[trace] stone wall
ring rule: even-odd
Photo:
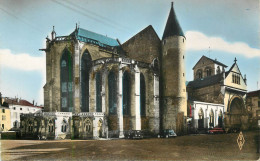
[[[159,38],[151,25],[150,25],[131,38],[122,45],[123,48],[126,53],[126,56],[132,59],[139,61],[148,63],[152,63],[153,60],[158,57],[160,52],[161,46],[161,42]]]
[[[185,82],[185,41],[186,41],[185,37],[179,36],[170,36],[162,41],[162,49],[161,62],[160,60],[161,66],[161,76],[160,83],[162,98],[161,102],[163,110],[163,115],[162,121],[163,125],[163,129],[174,129],[178,133],[183,133],[182,129],[183,129],[181,125],[185,122],[184,119],[187,115],[186,87]]]
[[[191,99],[194,100],[204,102],[219,104],[224,104],[224,96],[221,92],[221,84],[215,84],[213,85],[204,87],[196,89],[187,88],[187,91],[189,95],[189,98],[193,98]]]

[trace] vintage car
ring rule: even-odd
[[[162,130],[158,135],[158,138],[163,138],[176,137],[177,135],[174,131],[173,129],[164,129],[166,130]]]
[[[143,134],[141,130],[131,130],[125,133],[125,138],[132,139],[143,139]]]

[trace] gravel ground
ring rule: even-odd
[[[241,151],[239,148],[236,141],[239,133],[211,135],[199,135],[179,136],[175,138],[164,139],[154,138],[139,140],[127,140],[123,139],[103,140],[67,140],[57,141],[19,140],[1,140],[1,160],[255,160],[259,159],[259,132],[255,131],[243,132],[245,143]]]

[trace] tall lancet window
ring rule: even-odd
[[[91,55],[90,56],[89,52],[85,51],[82,56],[81,61],[81,71],[80,69],[81,77],[81,105],[80,103],[81,112],[89,112],[89,79],[90,71],[92,66],[92,62]]]
[[[73,106],[73,97],[74,99],[73,92],[73,62],[72,57],[70,53],[67,49],[65,49],[62,55],[60,65],[60,73],[61,99],[61,111],[64,112],[72,112]]]
[[[117,83],[115,73],[112,71],[111,71],[108,76],[108,84],[109,100],[109,114],[111,115],[115,115],[117,112]]]
[[[96,112],[102,112],[102,93],[101,95],[102,91],[102,78],[100,72],[97,72],[95,78],[96,76]]]
[[[141,116],[145,116],[146,112],[146,93],[145,80],[144,76],[141,72],[140,77],[140,112]]]
[[[130,73],[126,71],[125,71],[123,75],[123,115],[128,115],[130,114],[131,100],[131,82]]]

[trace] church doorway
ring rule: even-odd
[[[243,100],[241,98],[237,97],[233,99],[230,105],[230,122],[232,126],[240,127],[241,125],[241,116],[243,113],[243,106],[244,108]]]
[[[201,108],[198,114],[199,115],[198,124],[198,128],[200,129],[204,128],[204,113],[202,109]]]

